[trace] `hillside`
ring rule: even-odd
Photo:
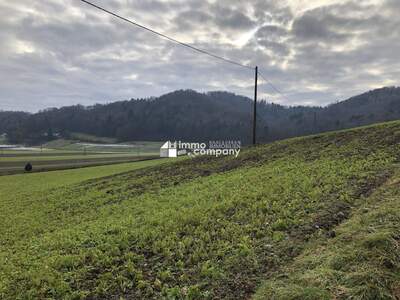
[[[306,247],[302,254],[291,263],[269,277],[258,291],[254,299],[313,299],[317,300],[328,299],[400,299],[400,241],[400,173],[398,167],[393,175],[369,197],[364,198],[362,205],[353,212],[348,221],[336,227],[334,233],[324,237]]]
[[[66,139],[70,138],[71,133],[81,133],[102,137],[115,138],[120,141],[146,140],[151,141],[176,140],[199,141],[221,139],[241,140],[245,144],[250,142],[252,115],[252,99],[225,92],[211,92],[204,94],[188,90],[173,92],[157,98],[145,99],[138,99],[88,107],[76,106],[51,109],[35,114],[28,114],[12,112],[0,112],[0,133],[7,132],[12,143],[40,143],[53,139],[56,132]],[[310,107],[304,106],[288,107],[260,102],[258,108],[258,140],[264,142],[321,132],[355,127],[380,122],[400,119],[400,88],[382,88],[324,107]]]
[[[398,254],[399,220],[399,165],[400,121],[366,127],[282,141],[243,150],[238,158],[207,158],[168,160],[164,163],[99,178],[63,180],[64,172],[39,178],[36,174],[2,177],[0,184],[0,244],[0,298],[7,299],[23,298],[80,299],[244,299],[254,294],[261,299],[276,295],[275,299],[395,299],[399,289],[400,258]],[[37,187],[42,180],[46,180],[46,186]],[[288,295],[286,285],[292,288]]]

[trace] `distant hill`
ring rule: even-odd
[[[240,139],[244,143],[250,143],[252,115],[252,99],[226,92],[199,93],[192,90],[180,90],[156,98],[142,99],[134,99],[102,105],[98,104],[86,107],[78,105],[46,110],[33,114],[18,112],[0,112],[0,134],[6,132],[11,142],[36,143],[53,139],[56,133],[66,138],[72,132],[79,132],[96,136],[116,138],[120,141],[137,140],[156,140],[179,139],[190,141],[196,141],[218,139]],[[325,107],[294,106],[290,107],[270,103],[260,102],[258,108],[258,139],[263,142],[326,131],[355,127],[385,121],[400,119],[400,88],[388,87],[374,90]]]

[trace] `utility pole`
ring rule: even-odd
[[[255,80],[254,97],[254,102],[253,119],[253,145],[257,144],[256,143],[256,122],[257,104],[257,90],[258,72],[258,66],[256,66],[255,69]]]

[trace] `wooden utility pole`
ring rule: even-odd
[[[255,81],[254,98],[254,102],[253,119],[253,145],[257,144],[256,143],[256,122],[257,104],[257,90],[258,72],[258,66],[256,66],[255,69]]]

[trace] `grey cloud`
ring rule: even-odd
[[[176,30],[185,31],[191,31],[195,29],[199,26],[203,27],[212,22],[213,18],[214,17],[207,12],[202,11],[195,9],[197,10],[186,10],[182,12],[177,16],[174,19],[175,26]]]
[[[293,35],[300,40],[304,41],[321,41],[342,42],[349,38],[349,34],[345,33],[340,33],[333,30],[328,22],[326,22],[326,19],[319,15],[311,12],[307,13],[300,18],[294,21],[293,26]]]
[[[253,47],[262,47],[267,50],[273,53],[273,56],[278,59],[288,56],[290,53],[290,49],[287,44],[286,41],[289,36],[289,32],[286,28],[282,26],[272,25],[264,25],[257,30],[252,41]]]
[[[258,29],[256,33],[256,37],[259,38],[270,40],[279,40],[285,37],[287,37],[288,33],[287,29],[281,26],[271,25],[267,25]]]
[[[282,2],[273,0],[254,0],[254,13],[257,18],[260,22],[272,22],[281,24],[286,25],[290,23],[293,19],[293,14],[291,8],[287,6],[282,5],[283,1]]]
[[[211,31],[214,29],[219,30],[247,30],[255,26],[256,22],[250,18],[247,14],[242,12],[239,7],[233,7],[230,5],[223,6],[220,1],[215,4],[212,4],[205,8],[201,7],[191,8],[181,11],[173,20],[177,23],[176,30],[192,30],[207,29]]]
[[[264,40],[260,40],[259,39],[258,44],[263,46],[267,49],[271,50],[274,54],[275,55],[281,57],[285,57],[289,55],[290,53],[290,48],[287,47],[284,43],[280,43]]]
[[[386,0],[386,6],[388,10],[392,10],[396,11],[397,9],[397,13],[400,9],[400,2],[397,0]]]
[[[385,35],[399,32],[393,27],[400,23],[387,15],[381,13],[386,10],[388,5],[374,5],[351,1],[346,3],[317,8],[307,12],[300,17],[294,20],[292,27],[292,32],[294,36],[299,41],[320,41],[328,43],[332,43],[345,42],[352,38],[364,35],[365,39],[369,41],[368,35],[378,36],[383,34]]]
[[[240,11],[232,9],[225,7],[217,6],[216,9],[216,18],[215,20],[217,25],[219,25],[222,29],[226,28],[239,29],[248,29],[252,28],[255,24],[255,22],[250,18],[246,15]]]
[[[288,101],[274,94],[270,87],[260,80],[260,93],[269,99],[286,104],[299,104],[303,103],[326,104],[381,85],[400,84],[399,41],[398,0],[386,0],[367,5],[354,1],[347,1],[339,5],[324,5],[296,16],[291,6],[281,2],[269,0],[254,0],[246,2],[235,0],[204,1],[198,0],[145,1],[92,0],[99,4],[137,21],[222,56],[253,65],[257,64],[270,81],[287,93]],[[51,106],[100,103],[137,97],[156,96],[175,89],[190,88],[202,91],[221,89],[252,97],[253,75],[250,71],[226,64],[173,44],[103,14],[75,0],[52,0],[12,1],[0,0],[0,104],[0,109],[24,109],[34,111]],[[242,37],[244,42],[235,44]]]

